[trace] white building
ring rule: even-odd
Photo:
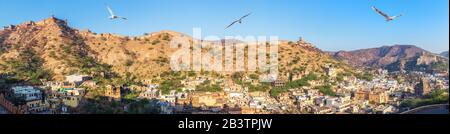
[[[167,95],[161,95],[160,98],[161,101],[171,103],[169,104],[174,104],[176,101],[176,97],[177,99],[176,94],[176,90],[171,90],[169,94]]]
[[[13,92],[16,97],[24,97],[24,100],[27,101],[38,100],[42,99],[42,94],[41,90],[35,88],[31,86],[14,86],[16,87],[12,87]]]
[[[139,98],[152,99],[159,98],[161,94],[161,91],[157,89],[149,89],[139,95]]]
[[[72,83],[80,83],[91,79],[91,77],[86,75],[85,75],[73,74],[75,75],[64,76],[66,77],[66,81]]]
[[[41,99],[43,99],[43,95],[41,90],[38,89],[31,86],[16,86],[11,88],[14,94],[14,96],[22,98],[26,101],[26,104],[28,108],[28,112],[33,113],[39,113],[43,112],[48,109],[48,103],[47,103]]]
[[[45,82],[43,83],[44,87],[50,87],[52,91],[55,91],[59,89],[63,86],[63,83],[61,82],[57,82],[47,81],[49,82]]]
[[[87,91],[83,88],[76,88],[72,90],[67,90],[66,93],[67,91],[67,95],[74,96],[84,96],[86,92]]]
[[[239,92],[237,92],[233,91],[235,92],[230,92],[229,94],[229,98],[239,98],[243,97],[243,93]]]
[[[337,98],[332,97],[330,98],[325,99],[325,106],[332,106],[336,104],[337,102],[338,104],[337,99]]]
[[[391,114],[397,112],[397,109],[394,107],[390,105],[385,106],[381,105],[375,108],[375,112],[378,114]]]
[[[159,85],[157,84],[152,84],[148,85],[148,88],[151,89],[155,89],[159,88]]]

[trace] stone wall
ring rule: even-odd
[[[4,94],[0,94],[0,105],[2,106],[8,111],[12,114],[26,114],[28,110],[27,111],[27,106],[25,105],[21,105],[17,106],[10,101],[5,98]]]

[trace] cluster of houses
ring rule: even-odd
[[[6,93],[2,95],[4,99],[4,103],[1,105],[6,106],[7,111],[18,111],[13,113],[28,114],[59,114],[70,113],[70,108],[74,109],[79,105],[82,98],[86,93],[86,89],[80,87],[89,86],[95,86],[95,82],[91,81],[92,77],[85,75],[69,75],[71,76],[66,76],[66,80],[62,82],[44,81],[42,86],[37,86],[19,85],[11,87]],[[16,109],[21,108],[21,111]],[[14,105],[8,105],[9,103]]]
[[[64,113],[70,112],[70,110],[78,107],[82,99],[86,94],[86,89],[83,87],[96,87],[96,83],[92,80],[92,76],[75,74],[73,75],[66,76],[66,80],[62,82],[55,82],[51,81],[47,82],[43,82],[43,84],[42,88],[46,89],[50,89],[47,94],[47,101],[51,104],[50,106],[52,112],[57,113],[61,112]],[[60,110],[57,109],[62,109]]]
[[[162,94],[159,84],[153,84],[149,82],[144,86],[131,85],[127,86],[123,86],[107,85],[103,96],[108,98],[112,101],[121,101],[125,95],[131,92],[139,93],[137,99],[157,100],[159,109],[162,114],[175,114],[179,113],[198,114],[255,114],[288,113],[331,114],[365,114],[369,113],[380,114],[386,114],[395,113],[399,111],[398,107],[403,100],[413,97],[422,96],[431,92],[431,89],[439,88],[448,89],[448,78],[444,78],[436,74],[433,75],[416,73],[414,74],[420,76],[416,83],[399,83],[396,79],[392,79],[386,70],[378,70],[376,76],[373,80],[369,81],[352,78],[344,78],[345,80],[334,85],[331,89],[336,93],[335,97],[323,94],[319,90],[311,88],[317,86],[325,84],[320,81],[308,81],[312,86],[290,89],[276,97],[271,96],[268,91],[257,91],[250,92],[248,87],[236,83],[232,80],[223,78],[211,79],[207,77],[199,77],[187,78],[181,81],[182,86],[181,90],[172,90],[167,94]],[[71,110],[75,109],[83,102],[83,98],[86,94],[86,88],[96,88],[97,86],[90,76],[74,74],[66,77],[64,82],[45,81],[42,86],[38,87],[28,86],[12,86],[8,95],[0,94],[0,103],[9,111],[13,111],[13,113],[45,113],[58,114],[71,113]],[[219,84],[223,90],[218,92],[200,92],[196,91],[196,87],[206,82],[214,84]],[[247,76],[242,76],[242,81],[256,86],[260,81],[252,79]],[[276,80],[270,85],[273,87],[282,87],[286,84],[284,80]],[[326,75],[333,77],[337,74],[335,69],[329,66],[326,70]],[[15,101],[20,100],[20,106],[10,104],[11,97]]]
[[[1,95],[3,100],[2,104],[6,109],[14,114],[30,114],[51,113],[57,111],[56,109],[52,109],[51,105],[52,105],[51,99],[47,99],[43,90],[37,87],[29,86],[14,86],[6,93]],[[57,110],[61,110],[63,109],[59,109]]]
[[[214,93],[204,92],[194,92],[196,86],[204,82],[207,79],[199,77],[200,78],[189,79],[181,83],[185,86],[182,92],[177,92],[173,90],[167,95],[162,95],[157,84],[147,86],[145,90],[140,94],[139,98],[151,99],[155,99],[160,101],[162,112],[167,114],[176,113],[238,113],[247,114],[270,113],[301,113],[324,114],[355,113],[395,113],[397,110],[390,97],[398,90],[405,90],[406,88],[394,80],[385,80],[385,78],[376,79],[370,82],[355,79],[355,80],[345,83],[339,83],[337,87],[333,87],[338,94],[337,96],[328,96],[321,93],[317,90],[306,87],[298,89],[290,89],[289,92],[284,93],[277,97],[273,97],[267,92],[249,92],[247,87],[235,83],[231,80],[220,80],[223,91]],[[272,87],[280,87],[286,83],[281,80],[277,80],[272,83]],[[254,83],[251,79],[243,76],[243,81]],[[335,75],[334,69],[329,69],[328,75]],[[316,85],[321,83],[312,81],[311,84]],[[185,110],[189,107],[189,111]]]

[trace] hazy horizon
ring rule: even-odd
[[[247,1],[232,0],[222,1],[198,0],[194,1],[172,0],[135,0],[131,1],[109,0],[92,1],[88,0],[72,0],[60,1],[44,0],[38,1],[16,0],[1,3],[0,10],[4,14],[0,14],[0,26],[6,26],[12,24],[19,24],[29,20],[37,21],[47,18],[53,14],[59,18],[68,20],[70,26],[81,30],[86,28],[98,33],[114,33],[122,35],[135,36],[163,30],[170,30],[192,35],[192,28],[202,28],[203,36],[215,35],[220,37],[229,36],[277,36],[281,39],[295,41],[302,37],[324,51],[336,51],[343,50],[347,51],[385,46],[390,46],[398,44],[414,45],[431,52],[438,53],[449,50],[449,0],[399,0],[395,1],[385,0],[362,0],[358,1],[350,0],[304,0],[300,1],[290,0],[277,1],[273,0]],[[375,6],[390,15],[404,14],[399,19],[388,23],[371,9],[370,6]],[[112,21],[108,19],[108,13],[106,9],[106,4],[111,6],[117,15],[127,17],[129,21]],[[250,12],[254,13],[241,24],[235,25],[229,29],[223,30],[226,26],[236,19]]]

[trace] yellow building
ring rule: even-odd
[[[377,91],[375,92],[371,92],[369,95],[369,102],[378,104],[387,103],[389,98],[389,97],[386,92],[381,91]]]
[[[27,101],[26,104],[28,108],[28,111],[32,113],[38,113],[44,111],[48,109],[48,104],[47,104],[41,100],[34,100],[30,101]]]
[[[368,100],[371,103],[379,104],[386,103],[388,102],[389,98],[388,94],[384,91],[376,90],[378,91],[359,91],[355,92],[355,96],[354,99],[360,101],[364,101]]]
[[[67,96],[63,98],[63,103],[67,106],[72,107],[70,108],[74,108],[78,107],[79,103],[81,99],[80,97],[74,96]]]
[[[355,100],[364,101],[369,99],[369,92],[367,91],[358,91],[356,92],[355,93],[355,97],[354,98]]]
[[[223,92],[214,93],[210,93],[208,92],[206,93],[197,93],[193,95],[192,96],[192,103],[193,107],[199,107],[203,105],[207,106],[208,107],[222,107],[224,102],[222,98],[225,96]]]
[[[241,110],[241,114],[255,114],[257,112],[256,109],[247,107],[243,107]]]
[[[111,85],[113,86],[109,85],[107,86],[106,87],[105,96],[115,100],[121,100],[121,92],[120,87],[117,87],[113,85]]]

